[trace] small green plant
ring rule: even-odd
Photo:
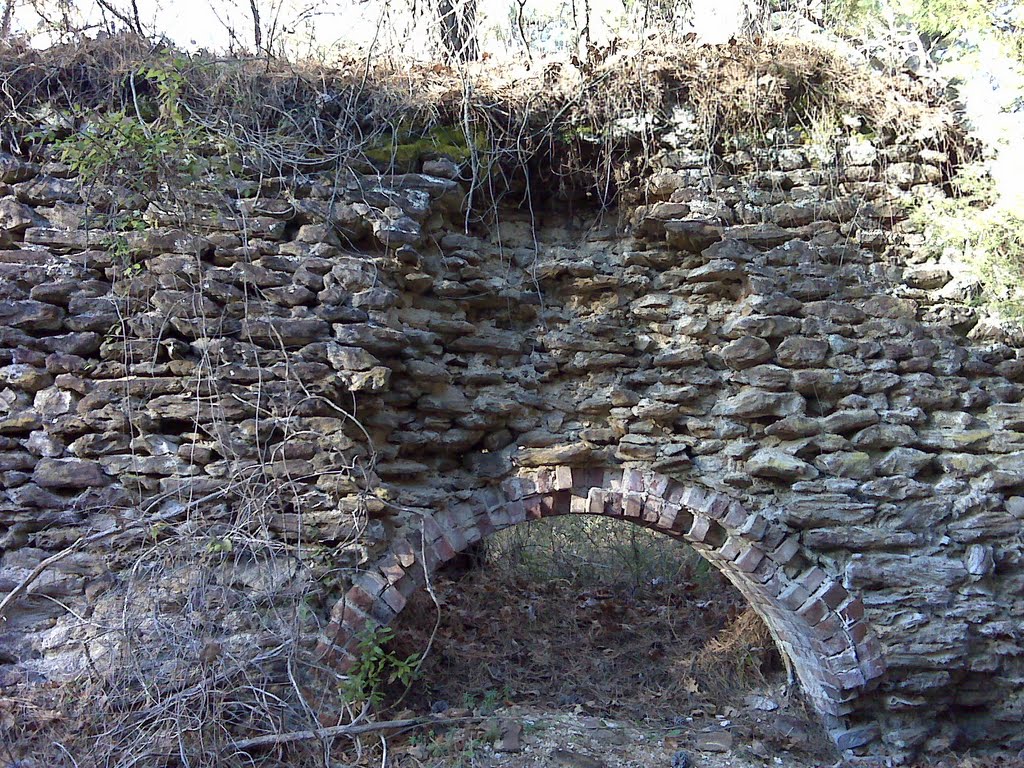
[[[492,688],[488,688],[479,698],[472,692],[468,691],[463,694],[462,703],[463,708],[477,713],[483,715],[490,715],[494,713],[505,699],[509,698],[511,693],[507,686],[500,689]]]
[[[181,58],[142,67],[133,76],[132,87],[135,92],[140,82],[148,82],[155,90],[155,97],[135,97],[131,106],[101,113],[97,116],[80,113],[71,115],[72,122],[84,125],[81,129],[54,143],[60,157],[79,177],[83,186],[99,183],[116,184],[141,194],[147,199],[158,186],[194,176],[209,166],[204,150],[209,141],[205,131],[186,120],[182,105],[182,95],[186,81],[181,69],[184,63]]]
[[[215,554],[226,554],[231,552],[234,548],[232,540],[227,537],[222,538],[216,537],[211,537],[208,541],[206,548],[208,553]]]
[[[341,687],[341,695],[348,703],[367,703],[373,706],[378,706],[383,697],[382,685],[398,682],[407,687],[415,679],[421,655],[417,653],[402,658],[386,647],[394,638],[394,630],[389,627],[374,627],[364,631],[358,640],[356,661]]]

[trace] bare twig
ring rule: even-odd
[[[257,747],[344,736],[351,736],[385,730],[396,730],[427,725],[444,725],[459,722],[468,722],[484,719],[477,716],[470,716],[454,718],[439,718],[431,716],[427,717],[344,725],[279,734],[274,734],[237,741],[232,745],[234,749],[239,751],[252,749]]]

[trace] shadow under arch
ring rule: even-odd
[[[879,736],[878,726],[872,721],[867,700],[886,667],[883,650],[865,618],[863,603],[817,566],[811,565],[801,554],[798,536],[727,496],[673,480],[663,475],[635,469],[554,467],[516,476],[423,518],[418,529],[401,534],[374,565],[354,579],[353,584],[333,608],[330,621],[319,641],[320,652],[343,669],[353,662],[358,635],[370,625],[389,624],[438,567],[469,546],[499,531],[530,520],[565,514],[604,515],[632,522],[687,542],[731,581],[765,622],[780,651],[838,748],[848,750],[867,745]]]

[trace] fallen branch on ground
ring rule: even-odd
[[[376,731],[405,728],[426,725],[439,725],[484,719],[476,716],[452,718],[423,717],[358,724],[351,724],[262,736],[235,742],[232,746],[237,750],[246,750],[262,746],[268,746],[340,736],[357,735]]]

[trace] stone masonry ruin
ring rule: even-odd
[[[610,515],[686,541],[728,577],[761,616],[825,727],[846,756],[901,758],[953,749],[1024,749],[1024,388],[1024,354],[977,317],[951,274],[916,257],[902,202],[913,190],[940,193],[955,160],[931,138],[846,132],[828,157],[787,134],[718,152],[705,146],[685,110],[677,107],[617,210],[553,193],[496,202],[494,222],[466,227],[473,198],[459,161],[428,153],[400,174],[359,166],[274,176],[240,172],[216,193],[184,193],[145,210],[146,229],[127,233],[120,249],[90,223],[83,187],[61,163],[0,154],[0,554],[0,596],[25,586],[5,607],[0,644],[0,693],[69,680],[112,649],[81,616],[103,617],[117,608],[112,595],[130,581],[123,555],[159,527],[198,526],[218,543],[243,519],[282,540],[317,543],[344,578],[308,640],[343,670],[362,628],[392,621],[438,565],[498,530],[548,515]],[[280,588],[288,576],[249,574],[253,590]],[[224,629],[220,643],[249,643],[252,636]],[[74,546],[42,571],[41,562]]]

